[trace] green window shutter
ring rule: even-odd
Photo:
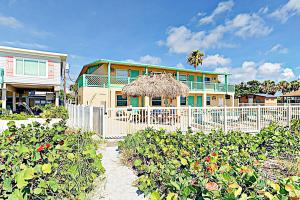
[[[36,60],[24,60],[24,74],[27,75],[34,76],[38,76],[38,61]]]
[[[193,75],[189,75],[189,81],[194,81],[194,76]]]
[[[197,101],[196,106],[198,107],[202,107],[203,106],[202,101],[203,100],[202,96],[197,96]]]
[[[133,107],[138,107],[139,105],[139,98],[137,97],[130,97],[130,105]]]
[[[190,106],[194,106],[194,96],[189,96],[188,99],[188,105]]]
[[[135,78],[139,76],[139,71],[137,70],[130,70],[130,76],[131,78]]]
[[[46,66],[46,62],[44,61],[40,61],[39,64],[39,76],[46,76],[46,71],[47,67]]]
[[[23,59],[16,59],[16,74],[19,75],[23,75]]]
[[[203,77],[201,76],[197,76],[197,82],[203,82]]]

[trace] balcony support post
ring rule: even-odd
[[[179,71],[177,71],[176,74],[176,80],[179,80]]]
[[[146,66],[145,69],[145,74],[148,75],[148,66]]]
[[[228,75],[227,74],[223,76],[225,76],[225,91],[227,94],[228,90]]]
[[[108,63],[108,88],[110,88],[111,84],[111,63]]]

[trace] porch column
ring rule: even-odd
[[[110,88],[111,82],[111,63],[108,63],[108,88]]]
[[[6,99],[7,101],[6,96],[7,96],[7,92],[6,88],[2,88],[2,100],[1,98],[2,102],[2,109],[6,109]]]
[[[176,74],[176,79],[179,80],[179,71],[177,71]]]
[[[232,101],[232,107],[236,106],[234,105],[235,103],[234,95],[231,95]]]
[[[16,110],[16,92],[13,92],[12,102],[13,106],[12,104],[13,108],[13,112],[17,111]]]
[[[145,74],[148,75],[148,66],[146,66],[145,69]]]
[[[144,99],[144,105],[145,107],[149,107],[150,105],[150,98],[147,96],[145,96]]]
[[[55,106],[59,106],[59,91],[56,91],[55,94]]]
[[[206,108],[206,103],[207,95],[204,91],[203,96],[203,107]]]
[[[180,107],[180,96],[177,96],[176,99],[176,107]]]

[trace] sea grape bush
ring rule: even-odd
[[[292,120],[291,121],[291,131],[296,132],[294,133],[300,134],[300,119],[294,119]]]
[[[102,155],[96,153],[97,144],[91,138],[91,133],[78,133],[66,134],[66,126],[64,121],[50,126],[36,122],[19,128],[15,126],[14,122],[10,122],[8,126],[9,128],[0,134],[0,199],[85,199],[85,194],[91,190],[93,181],[99,175],[104,172],[101,162]]]
[[[34,109],[41,109],[42,113],[39,115],[43,118],[56,118],[67,119],[68,117],[68,113],[67,109],[63,106],[55,106],[51,104],[48,104],[42,107],[37,107]]]
[[[254,135],[241,132],[230,132],[226,134],[222,131],[213,131],[209,134],[205,134],[200,132],[195,134],[189,133],[183,135],[180,131],[172,132],[167,132],[163,130],[159,130],[147,129],[128,136],[124,140],[119,143],[119,148],[126,163],[130,163],[137,173],[139,177],[135,185],[147,195],[150,195],[151,199],[253,199],[299,199],[300,195],[300,177],[296,176],[286,177],[278,175],[277,179],[273,180],[267,178],[264,174],[263,167],[265,160],[276,157],[283,154],[288,155],[295,155],[300,152],[300,135],[295,133],[284,127],[281,127],[273,124],[265,128],[258,134]]]

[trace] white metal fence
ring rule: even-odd
[[[148,127],[152,127],[156,129],[162,128],[171,131],[179,129],[185,132],[190,127],[192,131],[201,131],[208,132],[214,129],[222,129],[226,131],[235,130],[239,130],[247,132],[257,132],[272,122],[285,126],[289,125],[291,119],[300,119],[300,106],[258,106],[236,107],[209,107],[205,108],[195,107],[143,107],[121,108],[109,108],[105,110],[104,107],[98,107],[74,105],[68,105],[69,115],[69,126],[76,128],[80,128],[87,130],[95,131],[105,138],[110,138],[121,137],[126,135]]]

